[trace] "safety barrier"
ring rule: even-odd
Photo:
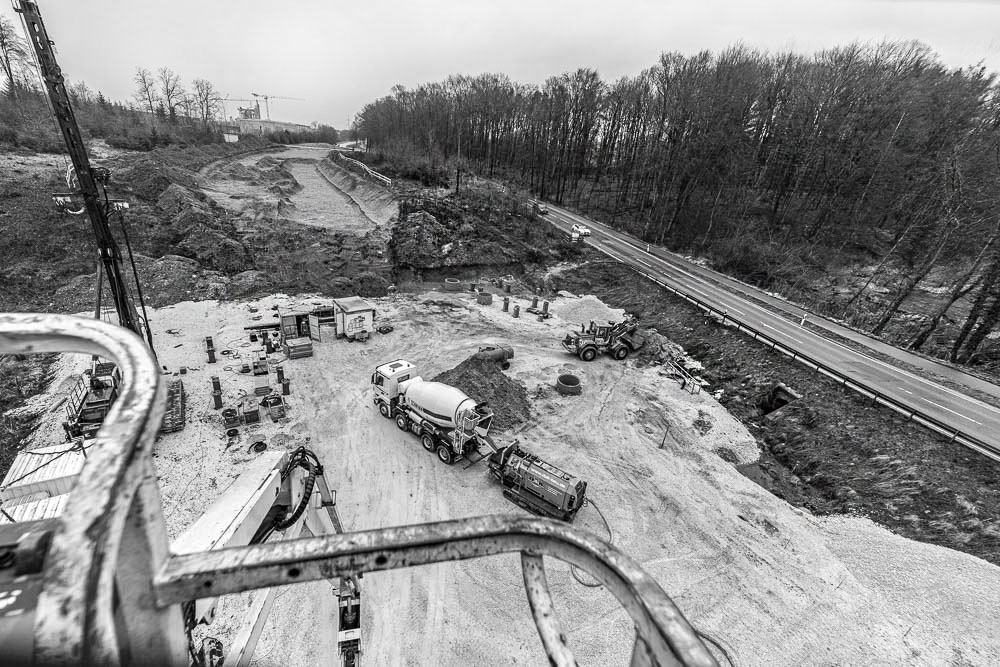
[[[692,295],[665,283],[643,270],[619,260],[623,264],[645,278],[680,297],[711,315],[762,342],[791,358],[839,382],[842,386],[853,390],[873,400],[873,404],[886,406],[907,418],[950,438],[950,442],[956,442],[995,460],[1000,462],[1000,449],[972,435],[951,427],[933,417],[881,393],[876,389],[807,355],[782,344],[767,334]]]
[[[0,314],[0,353],[72,352],[97,355],[115,362],[123,373],[122,391],[104,421],[57,528],[52,532],[35,609],[33,639],[14,646],[0,646],[0,653],[17,664],[19,656],[7,652],[28,646],[37,665],[190,664],[182,606],[201,598],[370,572],[520,551],[526,596],[542,642],[552,665],[576,665],[552,604],[541,556],[552,556],[581,568],[609,589],[630,616],[636,629],[631,665],[718,665],[687,621],[656,581],[611,543],[559,521],[524,517],[492,516],[270,542],[199,553],[170,554],[151,452],[164,410],[162,376],[154,359],[139,337],[120,327],[94,320],[62,315]]]
[[[357,160],[346,157],[341,153],[336,151],[334,153],[340,160],[357,167],[365,174],[386,187],[392,188],[392,180],[373,170],[363,163]]]

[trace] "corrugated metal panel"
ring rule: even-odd
[[[61,515],[68,499],[68,493],[57,496],[15,505],[3,505],[3,510],[13,518],[14,522],[22,522],[53,518]],[[11,520],[0,513],[0,524],[11,523]]]
[[[0,501],[9,502],[22,497],[39,492],[46,492],[50,497],[68,493],[73,487],[85,461],[84,452],[72,443],[61,444],[23,451],[18,454],[0,486]]]

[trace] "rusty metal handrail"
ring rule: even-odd
[[[527,597],[544,646],[554,665],[576,664],[553,611],[541,555],[550,555],[582,568],[609,588],[632,618],[637,632],[632,665],[716,665],[684,617],[656,581],[617,548],[591,534],[548,519],[493,516],[307,538],[170,557],[151,453],[163,406],[159,368],[139,337],[125,329],[97,321],[67,316],[0,314],[0,353],[81,352],[114,360],[123,371],[122,393],[105,420],[53,538],[35,618],[35,663],[49,665],[186,664],[187,652],[180,604],[193,599],[353,574],[520,551]]]
[[[0,314],[0,353],[17,354],[64,352],[98,355],[116,362],[123,372],[123,388],[98,433],[52,539],[42,586],[36,606],[35,663],[46,665],[119,665],[122,649],[116,630],[116,620],[129,632],[148,636],[143,643],[154,654],[165,654],[164,642],[177,645],[184,655],[183,628],[179,615],[175,622],[167,610],[145,608],[140,599],[151,596],[152,576],[167,557],[167,540],[151,453],[164,408],[159,368],[141,338],[126,329],[92,319],[50,314]],[[140,627],[133,626],[138,617],[126,615],[138,609],[148,613]],[[116,589],[121,595],[121,615],[115,613]],[[174,640],[169,631],[175,626],[179,634]]]

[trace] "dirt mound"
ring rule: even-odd
[[[452,194],[442,198],[425,197],[405,199],[399,203],[399,223],[394,226],[389,244],[397,265],[418,270],[468,266],[520,266],[557,261],[578,251],[567,238],[549,225],[537,223],[521,201],[500,195],[486,195],[476,192],[464,192],[459,195]]]
[[[133,160],[120,174],[116,175],[115,181],[125,183],[127,188],[139,198],[149,201],[156,201],[172,184],[179,184],[189,188],[197,187],[192,173],[182,168],[167,164],[151,155],[144,155]]]
[[[155,209],[159,223],[150,226],[149,237],[154,254],[176,252],[197,260],[207,268],[228,273],[236,273],[250,268],[251,257],[245,245],[237,239],[238,235],[225,210],[200,192],[173,182],[157,199]]]
[[[140,255],[135,257],[147,306],[158,307],[184,301],[199,301],[209,299],[223,300],[258,295],[269,291],[275,284],[264,272],[251,270],[228,276],[219,271],[205,270],[196,260],[176,255],[168,255],[155,259]],[[96,274],[77,276],[66,281],[55,291],[50,309],[59,312],[78,312],[91,307],[96,301]],[[128,278],[131,284],[131,271],[127,270]],[[105,291],[104,300],[110,298]]]
[[[506,376],[500,369],[496,362],[472,356],[455,367],[436,376],[431,380],[455,386],[477,401],[486,401],[495,413],[493,426],[496,431],[507,430],[527,421],[530,415],[530,406],[524,385]]]
[[[619,309],[613,309],[604,304],[601,300],[594,296],[587,295],[558,307],[556,313],[561,319],[571,322],[578,322],[585,324],[594,321],[602,325],[608,322],[618,322],[623,318],[625,310]]]

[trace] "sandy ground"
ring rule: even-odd
[[[315,344],[315,357],[283,362],[292,387],[288,420],[243,430],[237,443],[224,437],[218,412],[211,408],[209,376],[221,376],[227,406],[250,388],[250,378],[225,368],[240,363],[205,364],[204,336],[214,336],[217,346],[243,355],[249,346],[241,327],[272,316],[271,306],[301,307],[321,300],[278,296],[251,303],[186,302],[154,312],[151,318],[161,362],[170,374],[187,367],[188,427],[158,441],[156,460],[169,532],[174,538],[220,496],[250,460],[249,443],[263,438],[272,450],[309,444],[323,460],[345,527],[354,530],[522,510],[504,500],[481,463],[469,469],[445,466],[373,409],[367,385],[372,367],[400,356],[418,364],[426,378],[453,367],[486,341],[512,343],[516,355],[508,374],[525,384],[536,416],[517,436],[522,445],[589,482],[589,494],[608,518],[616,543],[656,578],[696,626],[725,643],[741,665],[993,664],[1000,642],[985,611],[1000,606],[1000,569],[967,555],[902,539],[862,519],[820,519],[790,506],[745,479],[713,452],[725,448],[750,461],[757,450],[750,435],[707,394],[690,395],[653,368],[603,357],[587,365],[562,351],[557,341],[578,322],[559,319],[559,312],[600,316],[595,304],[560,298],[551,305],[556,316],[544,322],[502,314],[499,301],[479,306],[469,294],[430,293],[376,300],[380,318],[397,328],[364,344],[332,341]],[[522,588],[516,555],[366,575],[362,583],[364,665],[471,665],[546,664]],[[336,664],[335,615],[328,581],[282,589],[258,648],[254,664]],[[562,563],[548,560],[549,581],[566,633],[582,664],[609,665],[627,663],[633,632],[625,614],[607,591],[579,586]],[[227,640],[236,631],[247,597],[227,599],[207,633]],[[582,378],[584,391],[580,397],[561,397],[551,388],[556,375],[569,370]],[[576,527],[602,533],[603,527],[591,506],[578,515]]]

